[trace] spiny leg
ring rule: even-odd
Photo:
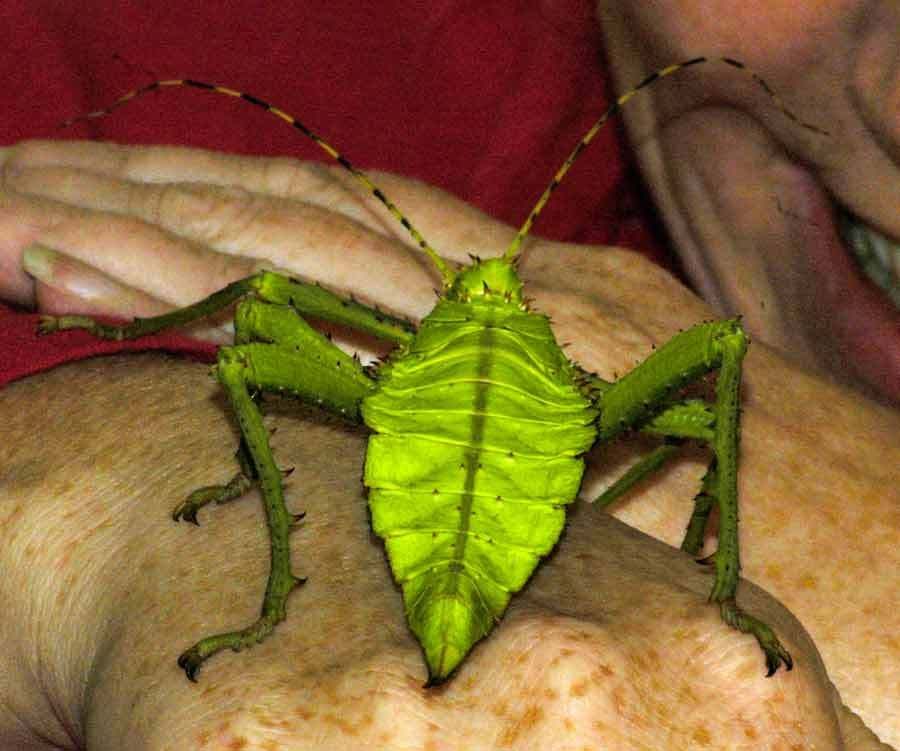
[[[317,285],[292,279],[274,272],[264,271],[234,282],[194,304],[152,318],[137,318],[128,323],[120,325],[105,324],[84,316],[41,316],[38,331],[43,334],[72,329],[83,329],[100,338],[120,341],[134,339],[178,327],[182,327],[207,317],[251,294],[264,301],[291,306],[303,315],[309,315],[324,320],[349,326],[379,338],[400,344],[410,341],[413,334],[413,326],[408,322],[351,300],[347,300]]]
[[[280,344],[248,343],[220,349],[216,371],[217,377],[227,393],[239,423],[242,438],[260,486],[270,537],[270,570],[260,617],[249,627],[204,638],[180,656],[178,663],[193,681],[202,663],[212,655],[226,648],[239,651],[263,640],[285,616],[287,596],[304,581],[293,575],[290,563],[289,534],[298,517],[287,510],[284,502],[281,470],[276,466],[260,410],[252,395],[258,391],[284,393],[322,406],[352,419],[358,418],[360,401],[374,387],[358,362],[344,353],[311,328],[290,308],[250,300],[241,305],[240,315],[256,319],[254,332],[276,331],[290,323],[297,327],[291,341],[282,336]]]
[[[683,441],[688,439],[709,444],[714,438],[715,414],[706,403],[695,399],[675,403],[664,409],[641,427],[641,433],[661,435],[665,441],[641,458],[593,501],[603,507],[610,505],[646,479],[656,473],[681,453],[680,449]],[[701,488],[694,498],[694,507],[681,546],[682,550],[694,556],[698,555],[702,546],[710,513],[715,502],[715,462],[708,467],[701,483]]]
[[[708,468],[701,482],[701,487],[694,499],[694,508],[690,517],[680,549],[693,556],[697,556],[702,547],[711,510],[716,503],[715,489],[716,489],[715,463],[713,461]]]
[[[274,462],[260,411],[247,391],[248,380],[245,370],[247,364],[238,352],[229,347],[220,351],[217,374],[228,395],[239,423],[243,440],[247,445],[257,471],[266,514],[270,537],[270,570],[260,618],[249,627],[204,638],[180,656],[177,662],[191,681],[195,681],[197,672],[204,661],[214,654],[227,648],[237,651],[255,644],[264,639],[285,616],[287,597],[293,589],[304,582],[291,571],[289,539],[292,517],[285,507],[280,472]]]
[[[610,505],[627,493],[634,487],[663,468],[679,455],[683,441],[690,440],[710,443],[714,438],[715,413],[706,403],[698,399],[688,399],[659,406],[660,411],[640,426],[641,433],[662,436],[663,442],[640,459],[592,502],[602,507]],[[715,499],[712,493],[714,466],[710,466],[702,481],[701,489],[695,497],[695,505],[680,549],[697,556],[702,545],[710,512]],[[598,402],[602,399],[602,395],[614,384],[586,372],[585,382]]]
[[[714,414],[705,403],[698,400],[686,400],[667,407],[642,426],[641,433],[663,436],[664,442],[642,457],[593,501],[603,507],[608,506],[630,491],[634,487],[664,467],[680,453],[680,448],[684,440],[689,439],[710,441],[713,436]],[[604,384],[602,390],[606,389],[610,384]]]
[[[659,470],[678,455],[681,442],[688,439],[709,444],[714,439],[715,412],[704,402],[695,398],[675,403],[665,408],[641,427],[641,433],[661,435],[665,442],[641,459],[594,501],[604,507],[622,496],[635,485]],[[696,556],[702,547],[709,517],[715,501],[715,464],[713,460],[702,479],[701,487],[694,499],[694,506],[681,547],[684,551]]]
[[[642,457],[600,495],[592,502],[602,508],[612,504],[645,479],[659,470],[679,453],[679,444],[664,442]]]
[[[739,608],[735,600],[739,571],[737,483],[741,370],[748,340],[737,320],[699,324],[679,334],[614,384],[604,388],[598,399],[600,411],[598,430],[601,440],[609,440],[628,428],[639,428],[652,422],[655,412],[666,408],[670,393],[706,372],[718,368],[711,442],[714,459],[695,507],[685,544],[696,545],[697,527],[705,527],[711,497],[720,511],[718,548],[712,558],[715,565],[715,580],[709,599],[718,603],[723,620],[734,628],[754,635],[765,654],[768,674],[772,675],[783,662],[789,670],[792,666],[791,657],[768,626]]]
[[[718,544],[714,559],[716,577],[710,598],[719,603],[723,620],[740,631],[753,634],[766,655],[767,676],[772,676],[783,662],[789,671],[793,666],[792,659],[769,626],[737,606],[735,596],[739,573],[739,560],[737,482],[740,406],[740,385],[743,359],[746,353],[747,339],[738,323],[734,332],[721,337],[718,341],[720,354],[719,370],[716,382],[716,426],[713,444],[715,459],[710,487],[719,509]]]
[[[112,339],[135,338],[174,326],[182,326],[224,308],[245,295],[254,295],[240,304],[236,312],[236,346],[220,349],[216,375],[228,394],[240,424],[242,440],[237,454],[243,471],[225,486],[203,489],[175,511],[177,517],[192,519],[204,502],[229,500],[255,480],[259,481],[271,539],[270,571],[260,619],[247,628],[207,637],[182,654],[178,662],[192,681],[205,659],[226,648],[237,651],[262,641],[285,616],[285,603],[290,592],[302,581],[291,572],[288,533],[298,517],[289,513],[284,505],[281,472],[275,463],[255,395],[266,390],[297,397],[354,420],[358,419],[360,401],[374,387],[357,359],[343,352],[301,318],[300,312],[347,325],[402,345],[412,338],[412,325],[354,302],[347,301],[315,285],[295,281],[268,271],[232,284],[194,305],[154,318],[137,320],[122,326],[108,326],[83,317],[44,318],[41,332],[70,328],[85,328],[102,337]]]
[[[38,330],[43,334],[70,329],[84,329],[101,338],[115,340],[134,339],[176,327],[182,327],[218,312],[242,298],[252,296],[264,301],[290,307],[302,314],[345,325],[394,343],[403,344],[412,339],[413,327],[408,322],[351,300],[346,300],[317,285],[295,280],[274,272],[262,271],[252,276],[236,281],[192,305],[150,318],[139,318],[122,325],[106,324],[85,316],[42,316]],[[238,344],[256,339],[293,346],[323,345],[327,340],[296,315],[262,316],[254,306],[238,307],[235,320],[235,339]],[[223,485],[212,485],[195,490],[173,511],[173,517],[197,523],[197,510],[210,503],[223,503],[239,497],[252,487],[256,477],[246,449],[242,443],[236,453],[241,470]],[[350,359],[342,353],[342,359]]]
[[[239,465],[240,469],[226,484],[205,486],[195,490],[180,504],[174,510],[172,516],[175,521],[185,520],[198,525],[197,514],[199,510],[210,503],[223,504],[239,498],[252,488],[258,477],[248,446],[242,436],[235,455]]]
[[[90,317],[77,315],[52,316],[48,315],[41,316],[38,326],[39,334],[47,334],[71,329],[85,330],[98,338],[118,341],[135,339],[165,330],[182,327],[207,317],[227,307],[253,291],[255,275],[232,283],[194,304],[152,318],[136,318],[128,323],[119,325],[105,324]]]

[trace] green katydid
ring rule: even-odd
[[[710,597],[728,624],[755,637],[764,653],[769,676],[792,659],[769,627],[738,607],[735,600],[739,570],[737,500],[740,382],[747,338],[738,320],[707,322],[682,332],[617,381],[608,383],[568,360],[556,342],[547,317],[528,308],[516,267],[526,236],[557,185],[610,116],[639,90],[660,78],[708,60],[702,56],[655,72],[619,98],[596,122],[564,162],[503,255],[453,270],[379,188],[335,149],[295,118],[251,95],[193,80],[159,81],[125,95],[109,108],[84,116],[99,117],[131,99],[161,87],[189,86],[244,99],[293,125],[348,170],[396,217],[442,275],[441,299],[418,327],[310,284],[266,271],[236,282],[194,305],[160,316],[113,327],[81,316],[44,317],[42,333],[80,327],[106,339],[135,338],[198,320],[237,302],[234,345],[220,348],[215,373],[229,397],[240,426],[239,472],[228,484],[195,490],[174,512],[174,518],[193,521],[203,505],[237,498],[255,483],[261,488],[270,536],[270,570],[260,618],[249,627],[204,638],[181,655],[178,662],[192,681],[207,658],[226,648],[238,651],[263,640],[286,615],[288,595],[303,582],[290,569],[289,533],[299,517],[288,512],[283,498],[282,475],[274,460],[255,394],[271,390],[303,399],[370,427],[364,477],[374,531],[384,540],[392,572],[403,593],[408,624],[423,648],[431,685],[445,681],[501,618],[510,600],[558,541],[565,522],[565,506],[576,499],[585,466],[582,457],[596,441],[611,441],[624,431],[637,429],[663,437],[664,442],[597,499],[606,505],[668,460],[684,438],[708,442],[713,453],[682,547],[691,554],[699,553],[712,505],[719,510],[718,547],[711,557],[716,574]],[[353,327],[397,346],[378,368],[366,368],[305,322],[305,315]],[[679,398],[678,389],[711,370],[718,370],[713,403]],[[805,128],[822,133],[792,116],[758,75],[751,73],[783,113]],[[718,58],[733,67],[746,70],[737,60]]]

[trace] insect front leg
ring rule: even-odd
[[[245,450],[262,495],[270,538],[270,570],[260,618],[248,627],[204,638],[180,656],[178,663],[193,681],[201,664],[212,655],[226,648],[239,651],[264,639],[285,616],[287,596],[303,581],[292,573],[290,562],[289,533],[297,518],[287,510],[284,502],[281,470],[276,465],[258,404],[253,395],[259,392],[275,392],[297,397],[353,419],[358,418],[360,401],[373,389],[373,384],[357,361],[333,345],[321,334],[313,329],[290,306],[274,305],[251,299],[240,303],[236,319],[239,344],[220,349],[215,374],[228,395],[241,431],[241,451]]]
[[[701,324],[679,334],[618,381],[602,389],[598,399],[600,410],[598,426],[600,440],[609,440],[627,428],[640,428],[665,434],[681,424],[688,425],[692,420],[679,423],[680,418],[690,417],[689,411],[696,412],[695,429],[708,440],[713,451],[713,459],[695,503],[695,508],[682,547],[697,552],[702,539],[711,506],[715,503],[719,511],[718,547],[711,558],[715,566],[715,580],[709,599],[718,603],[723,620],[734,628],[753,635],[765,653],[768,675],[772,675],[782,663],[792,668],[791,657],[768,626],[739,608],[735,600],[739,571],[737,476],[740,408],[740,381],[747,340],[739,321],[730,320]],[[689,403],[671,406],[666,399],[675,390],[714,368],[718,370],[715,402],[711,409]]]
[[[72,329],[83,329],[100,338],[114,340],[130,340],[178,327],[183,327],[214,314],[248,296],[294,309],[298,313],[345,325],[391,342],[402,344],[412,339],[413,327],[409,323],[351,300],[347,300],[317,285],[292,279],[274,272],[263,271],[236,281],[196,303],[155,317],[139,318],[121,325],[107,324],[85,316],[42,316],[38,330],[43,334]],[[298,316],[264,314],[252,307],[238,308],[235,321],[236,344],[257,339],[287,346],[317,347],[328,345],[323,337],[314,335],[313,330]],[[197,510],[210,503],[224,503],[238,498],[249,489],[258,478],[248,448],[242,440],[236,453],[240,471],[225,484],[205,486],[196,490],[172,512],[174,520],[184,519],[197,524]],[[346,368],[354,367],[343,353],[339,352]],[[306,341],[295,341],[302,329]]]
[[[119,341],[135,339],[162,331],[185,326],[214,314],[244,297],[251,295],[268,302],[289,305],[302,314],[349,326],[384,340],[402,344],[412,339],[413,328],[410,323],[353,301],[345,299],[317,285],[292,279],[276,272],[263,271],[236,281],[196,303],[161,315],[148,318],[137,318],[123,325],[109,325],[85,316],[41,316],[38,331],[43,334],[72,329],[83,329],[100,338]]]

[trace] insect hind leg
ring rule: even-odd
[[[709,442],[714,456],[710,471],[698,496],[691,522],[695,528],[691,539],[686,536],[685,545],[694,544],[705,528],[710,508],[714,502],[719,511],[718,547],[711,559],[715,566],[715,579],[709,599],[719,604],[721,616],[730,626],[754,636],[765,654],[768,675],[772,675],[782,663],[791,670],[791,657],[768,626],[739,608],[735,599],[739,574],[737,473],[740,408],[740,381],[747,339],[737,319],[698,325],[679,334],[614,384],[604,388],[598,397],[600,412],[598,431],[601,439],[610,439],[627,429],[651,426],[657,413],[667,414],[669,396],[673,391],[711,370],[718,370],[715,402],[711,409],[714,422]]]

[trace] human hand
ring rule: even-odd
[[[192,302],[261,267],[276,268],[373,301],[384,301],[404,315],[418,317],[430,308],[434,283],[425,264],[398,272],[399,259],[406,255],[395,238],[399,226],[367,201],[352,198],[359,192],[340,171],[287,159],[244,159],[198,151],[160,147],[137,149],[88,142],[33,142],[3,151],[1,222],[4,240],[0,248],[0,298],[48,312],[78,312],[125,317],[153,315]],[[219,328],[192,330],[195,335],[221,342],[228,338]],[[426,197],[430,192],[418,185],[419,192]]]
[[[8,179],[2,212],[6,257],[18,259],[24,245],[40,241],[94,266],[64,265],[52,285],[31,289],[26,276],[17,288],[52,309],[80,290],[97,266],[117,282],[87,303],[87,310],[147,315],[161,304],[184,305],[267,262],[416,319],[431,307],[437,279],[419,255],[411,253],[401,229],[340,173],[283,160],[255,160],[174,149],[127,149],[96,144],[47,144],[13,152],[6,162],[22,170]],[[858,656],[872,650],[871,629],[890,631],[893,614],[878,605],[890,600],[891,581],[874,577],[865,562],[874,550],[888,570],[898,562],[891,508],[896,502],[897,417],[794,371],[755,345],[747,362],[747,408],[743,440],[742,513],[745,573],[783,598],[814,634],[846,700],[889,728],[883,686],[900,660],[887,644],[884,659],[861,663]],[[582,248],[533,240],[522,259],[522,273],[539,309],[551,315],[560,341],[572,342],[567,351],[573,359],[611,380],[676,331],[710,315],[705,307],[665,273],[632,253]],[[387,175],[377,176],[382,186],[444,255],[462,262],[468,253],[497,254],[510,241],[513,231],[434,189]],[[620,518],[670,543],[678,544],[703,465],[697,456],[661,478],[643,504],[638,493],[615,511]],[[642,450],[633,445],[597,456],[585,496],[607,481],[610,468],[622,465]],[[843,582],[851,569],[855,585],[835,598],[822,596],[808,581]],[[792,498],[793,517],[807,529],[802,540],[783,531],[792,525],[784,516],[785,498]],[[842,539],[844,557],[822,554]],[[835,606],[841,608],[841,635],[834,635]],[[847,497],[869,499],[864,506],[846,508]],[[846,435],[866,436],[850,448]]]
[[[171,507],[193,488],[232,474],[234,432],[215,385],[198,364],[152,356],[130,356],[72,364],[10,385],[0,403],[0,419],[19,439],[0,446],[0,522],[7,542],[0,551],[1,638],[0,745],[33,748],[38,740],[92,751],[249,748],[310,749],[685,748],[781,747],[876,748],[856,719],[841,709],[807,634],[772,598],[745,582],[739,596],[753,611],[773,625],[796,659],[795,669],[766,679],[757,644],[721,623],[717,609],[705,603],[710,577],[688,557],[620,524],[598,508],[576,507],[559,551],[518,596],[503,621],[445,686],[426,690],[422,654],[404,625],[402,602],[390,578],[381,545],[371,537],[360,479],[364,438],[336,423],[321,423],[275,399],[266,400],[276,456],[295,469],[286,487],[289,508],[306,511],[305,523],[292,535],[295,570],[309,579],[288,602],[288,617],[265,642],[242,654],[224,653],[205,665],[196,686],[176,667],[176,655],[199,636],[252,619],[267,570],[267,541],[257,493],[201,512],[200,528],[171,522]],[[672,491],[665,483],[643,494],[648,503]]]
[[[653,69],[702,54],[733,56],[759,72],[797,116],[829,132],[828,137],[809,133],[781,115],[757,85],[724,66],[708,65],[679,75],[680,83],[654,86],[622,111],[644,171],[689,275],[703,297],[722,315],[740,313],[751,332],[807,365],[823,369],[844,380],[852,376],[893,402],[900,402],[900,315],[882,291],[863,281],[836,229],[836,205],[893,240],[893,281],[896,295],[900,265],[900,108],[897,101],[900,7],[894,0],[773,3],[718,2],[713,14],[704,6],[682,0],[651,3],[597,3],[609,61],[620,89],[632,85]]]

